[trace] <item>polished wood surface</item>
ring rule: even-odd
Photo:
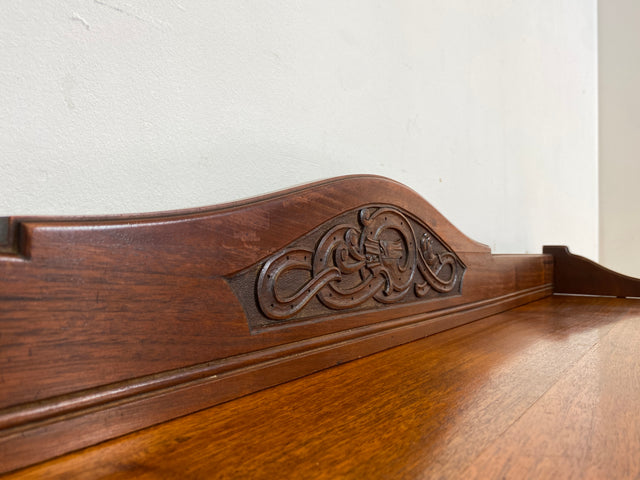
[[[553,262],[550,255],[492,255],[488,247],[469,239],[415,192],[392,180],[368,175],[333,179],[229,205],[180,212],[101,218],[12,218],[2,227],[6,237],[0,252],[0,472],[19,468],[177,417],[453,327],[550,295],[552,291]],[[302,308],[295,295],[279,289],[285,283],[308,301]],[[341,291],[342,302],[332,303],[328,297]],[[295,272],[270,269],[280,263]]]
[[[639,478],[640,474],[640,355],[640,301],[599,297],[553,296],[414,342],[400,346],[281,385],[18,472],[6,478],[377,478],[555,478]]]
[[[584,257],[572,254],[567,246],[544,246],[543,252],[553,256],[554,262],[554,292],[559,293],[597,295],[608,295],[620,297],[640,297],[640,279],[627,276],[608,269]]]

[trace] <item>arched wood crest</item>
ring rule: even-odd
[[[14,470],[217,405],[254,392],[443,331],[551,294],[554,264],[551,255],[492,255],[489,248],[467,237],[416,192],[392,180],[371,176],[340,177],[230,204],[182,211],[108,217],[13,217],[0,222],[0,378],[0,473]]]

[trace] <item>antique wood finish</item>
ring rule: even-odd
[[[551,295],[553,262],[549,255],[492,255],[487,247],[467,238],[415,192],[386,178],[362,176],[334,179],[247,201],[212,208],[152,215],[102,218],[12,218],[5,224],[6,238],[0,257],[0,471],[8,471],[175,418],[269,387]]]
[[[572,254],[566,246],[544,246],[543,253],[554,255],[554,292],[559,293],[596,295],[608,295],[620,297],[640,297],[640,279],[626,276],[608,269],[586,258]]]
[[[358,479],[479,478],[638,478],[640,474],[640,418],[638,414],[640,356],[636,353],[640,337],[640,306],[637,300],[600,297],[552,296],[484,319],[342,365],[17,472],[7,478],[39,479],[58,478],[256,478],[349,478]]]

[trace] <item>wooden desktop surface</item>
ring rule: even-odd
[[[640,478],[640,300],[556,295],[484,319],[247,396],[10,474],[6,478],[329,478],[386,479],[439,478],[617,478]]]

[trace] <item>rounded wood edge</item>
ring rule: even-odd
[[[309,230],[349,209],[371,204],[391,204],[402,208],[431,227],[457,252],[491,253],[490,247],[466,236],[432,205],[413,189],[389,178],[373,175],[348,175],[314,182],[250,198],[218,205],[170,211],[99,216],[43,216],[9,217],[8,244],[12,245],[11,250],[0,250],[0,258],[18,254],[29,258],[40,241],[38,233],[46,230],[67,231],[82,229],[130,229],[143,226],[161,229],[165,225],[203,221],[216,217],[241,215],[251,211],[261,211],[276,215],[286,215],[288,210],[308,206],[310,199],[336,199],[336,205],[330,208],[325,207],[326,214],[314,224],[307,225]]]

